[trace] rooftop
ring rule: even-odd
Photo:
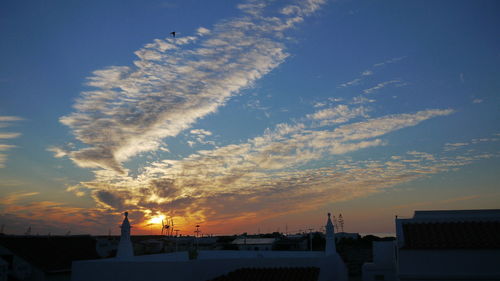
[[[437,210],[415,211],[413,219],[455,219],[470,220],[468,219],[478,220],[483,219],[481,220],[493,219],[500,220],[500,209],[482,209],[477,210]]]

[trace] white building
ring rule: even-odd
[[[125,217],[121,226],[121,235],[119,243],[116,257],[119,258],[128,258],[133,256],[133,246],[130,237],[131,230],[131,226],[128,219],[128,212],[124,212]]]
[[[199,251],[196,259],[189,260],[188,252],[182,252],[141,256],[133,256],[99,260],[79,261],[72,263],[72,281],[110,281],[114,280],[127,281],[143,280],[154,281],[158,280],[181,281],[192,281],[209,280],[243,268],[259,268],[263,269],[288,267],[309,269],[314,268],[320,271],[317,280],[322,281],[347,281],[347,273],[344,263],[336,251],[333,225],[329,215],[326,227],[326,247],[325,252],[281,251]],[[128,233],[122,231],[122,236]],[[128,249],[126,245],[121,248]]]
[[[397,249],[397,277],[401,280],[500,280],[500,210],[461,210],[457,211],[415,211],[413,218],[405,219],[396,219]]]

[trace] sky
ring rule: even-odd
[[[263,233],[276,231],[294,233],[308,229],[321,230],[329,212],[344,219],[343,231],[366,233],[394,233],[394,216],[410,217],[414,210],[469,209],[500,208],[500,38],[498,34],[500,5],[499,1],[333,1],[325,0],[159,1],[6,0],[0,2],[0,203],[0,221],[6,233],[23,234],[30,226],[33,233],[118,234],[123,211],[129,211],[133,234],[160,234],[161,221],[172,221],[181,235],[192,235],[198,223],[203,234]]]

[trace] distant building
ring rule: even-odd
[[[500,280],[500,210],[459,210],[455,211],[416,211],[412,219],[396,219],[397,247],[397,273],[400,280]]]
[[[339,232],[340,233],[336,233],[335,236],[336,241],[338,241],[342,239],[349,239],[356,240],[360,238],[361,236],[360,237],[359,233],[355,233]]]
[[[226,275],[237,276],[243,275],[250,278],[257,276],[271,276],[275,274],[289,274],[295,272],[297,276],[307,278],[297,280],[320,281],[347,281],[347,272],[343,261],[336,251],[333,225],[329,214],[326,227],[326,244],[325,251],[277,251],[255,250],[255,245],[272,245],[271,240],[248,241],[254,238],[247,238],[247,244],[238,242],[234,245],[252,245],[254,248],[250,250],[229,250],[225,251],[213,250],[197,250],[159,254],[74,262],[72,269],[72,281],[104,281],[113,280],[128,281],[143,280],[154,281],[158,280],[181,281],[220,280],[225,280]]]
[[[247,238],[243,237],[245,238],[238,238],[233,241],[232,244],[237,246],[239,251],[240,250],[244,250],[251,251],[253,250],[258,251],[269,251],[273,249],[273,246],[277,239],[273,238]]]
[[[292,251],[305,251],[309,249],[310,239],[308,235],[288,235],[281,239],[276,241],[275,242],[273,246],[273,250]]]
[[[196,237],[193,242],[197,249],[200,250],[213,250],[216,248],[217,242],[217,238],[215,237]]]

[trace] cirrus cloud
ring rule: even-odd
[[[285,6],[277,11],[269,11],[265,1],[250,1],[238,7],[244,12],[241,16],[216,24],[213,29],[199,28],[196,35],[176,38],[158,39],[135,52],[138,57],[133,67],[123,66],[111,66],[105,69],[94,71],[92,76],[88,78],[88,83],[94,90],[83,92],[74,106],[76,111],[60,119],[61,123],[71,128],[74,135],[85,147],[75,150],[54,149],[59,156],[67,155],[80,167],[109,169],[121,173],[127,173],[121,163],[142,152],[152,151],[159,148],[164,138],[176,136],[182,131],[191,127],[197,120],[217,111],[222,106],[234,95],[243,89],[251,87],[254,82],[282,63],[288,55],[282,42],[283,32],[293,27],[321,6],[325,0],[308,0]]]
[[[7,160],[7,154],[3,152],[5,152],[11,150],[11,149],[16,147],[15,145],[0,143],[0,168],[4,168]],[[0,128],[3,128],[8,127],[12,125],[12,122],[15,122],[23,120],[22,118],[14,116],[0,116]],[[0,131],[0,142],[4,141],[5,140],[13,139],[18,137],[22,134],[15,132],[4,132]]]

